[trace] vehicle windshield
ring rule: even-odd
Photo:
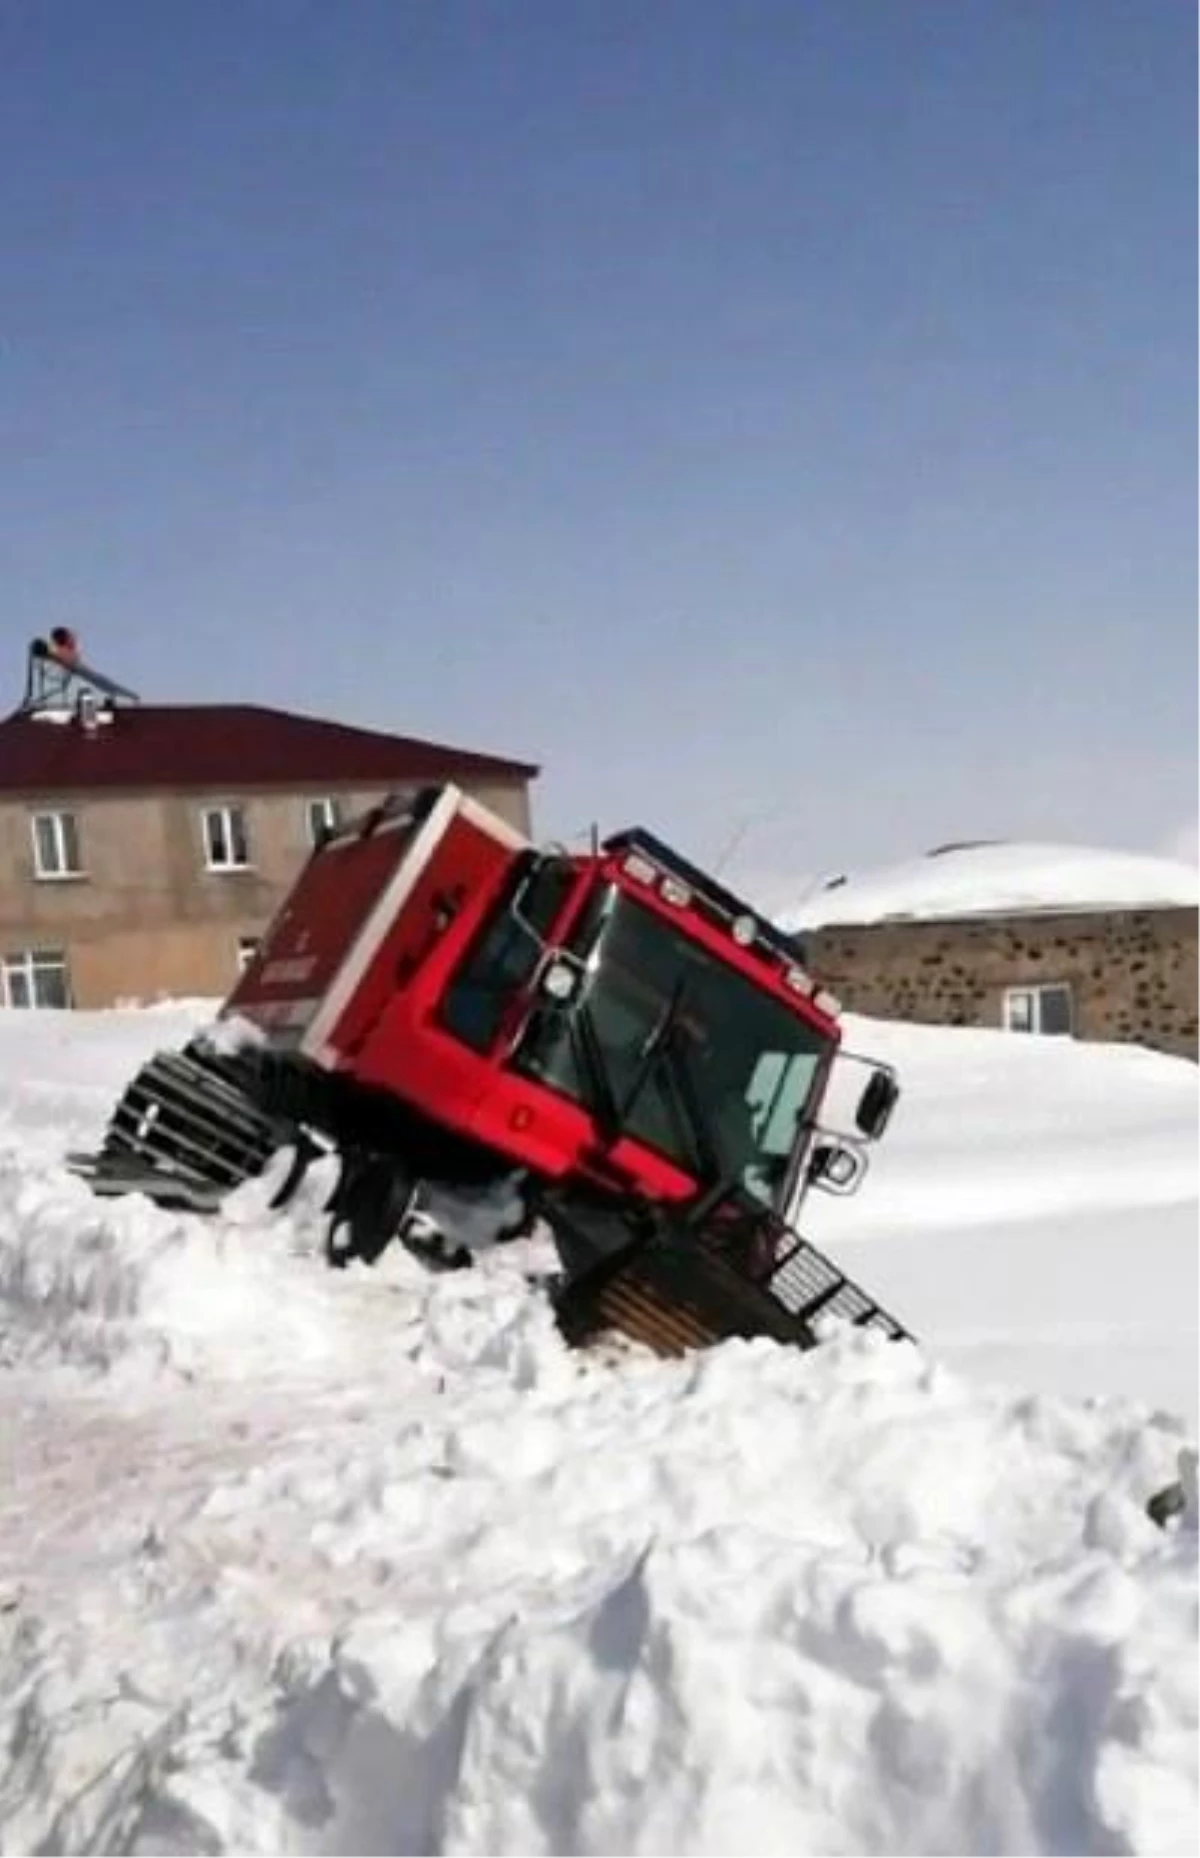
[[[571,947],[587,963],[580,998],[606,1076],[628,1134],[652,1146],[708,1186],[717,1178],[737,1180],[762,1203],[775,1204],[819,1066],[831,1042],[781,1001],[711,954],[667,920],[616,888],[608,887],[594,897]],[[517,1069],[591,1107],[595,1087],[570,1022],[578,1007],[547,1004],[536,1009],[514,1058]],[[662,1041],[663,1021],[670,1014],[670,1039]]]

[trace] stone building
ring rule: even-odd
[[[946,846],[890,871],[827,883],[784,918],[804,936],[809,965],[851,1010],[878,1017],[1105,1041],[1132,1042],[1193,1059],[1197,1056],[1197,904],[1200,876],[1194,867],[1154,858],[1069,847],[991,843]]]
[[[94,672],[58,661],[53,649],[36,640],[24,704],[0,724],[0,1007],[95,1007],[174,996],[219,997],[227,992],[322,831],[392,793],[404,794],[430,782],[454,780],[525,832],[530,826],[530,785],[539,770],[528,763],[254,705],[148,705]]]

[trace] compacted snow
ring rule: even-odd
[[[907,1095],[858,1200],[814,1206],[809,1228],[920,1335],[916,1346],[849,1334],[811,1354],[733,1343],[683,1362],[564,1350],[535,1281],[551,1262],[538,1241],[490,1252],[473,1271],[433,1278],[400,1252],[373,1271],[328,1274],[320,1260],[319,1179],[286,1217],[265,1212],[271,1182],[249,1184],[209,1223],[129,1200],[101,1205],[61,1165],[65,1149],[94,1137],[129,1070],[154,1044],[176,1042],[205,1014],[202,1005],[172,1013],[0,1017],[0,1851],[642,1853],[1194,1852],[1196,1848],[1196,1068],[1141,1051],[852,1022],[852,1042],[897,1060]],[[1158,1530],[1143,1505],[1182,1465],[1192,1497],[1182,1522]]]
[[[780,901],[779,918],[793,928],[814,928],[831,924],[865,924],[886,920],[1108,908],[1195,907],[1200,900],[1200,872],[1195,865],[1154,856],[1071,845],[998,841],[949,847],[884,868],[825,879],[800,897]]]

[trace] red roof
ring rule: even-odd
[[[20,711],[0,723],[0,792],[46,794],[93,789],[308,787],[354,783],[379,788],[463,777],[525,780],[538,774],[535,765],[254,705],[172,706],[135,705],[117,708],[112,719],[88,734],[76,719],[53,720]]]

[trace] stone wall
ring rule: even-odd
[[[1005,989],[1040,983],[1070,984],[1077,1038],[1133,1042],[1182,1056],[1197,1058],[1197,910],[1183,906],[1162,909],[1030,914],[830,926],[804,934],[808,966],[851,1010],[878,1017],[963,1026],[1001,1027]]]

